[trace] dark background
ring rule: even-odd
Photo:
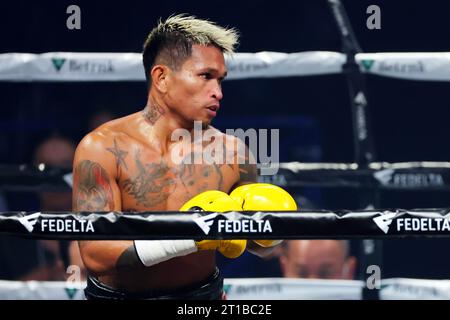
[[[141,1],[16,1],[0,1],[0,53],[13,52],[39,53],[57,51],[88,52],[140,52],[145,37],[159,17],[185,12],[239,29],[242,37],[238,52],[273,51],[284,52],[314,51],[318,50],[341,51],[340,37],[325,0],[294,1]],[[298,161],[353,162],[352,127],[346,79],[341,75],[314,77],[240,80],[224,82],[224,98],[217,126],[234,129],[243,117],[251,117],[255,127],[281,128],[281,161]],[[89,116],[101,109],[113,111],[117,117],[141,110],[146,101],[145,82],[23,83],[0,82],[0,163],[30,163],[31,154],[38,141],[56,131],[78,142],[86,133]],[[368,99],[379,161],[450,161],[448,142],[450,135],[449,117],[450,85],[445,82],[420,82],[368,76]],[[349,1],[343,1],[357,37],[364,52],[417,52],[450,51],[450,4],[445,1]],[[385,240],[385,276],[450,277],[449,240],[428,240]],[[450,206],[450,197],[447,193],[431,192],[414,193],[396,192],[382,194],[381,206],[405,208]],[[304,193],[311,196],[319,207],[351,209],[356,206],[357,194],[354,190],[348,189],[320,191],[307,188]],[[366,25],[366,7],[375,3],[381,7],[381,30],[367,30]],[[81,9],[81,30],[67,30],[66,25],[66,7],[76,3]]]

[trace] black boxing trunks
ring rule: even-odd
[[[87,300],[220,300],[224,298],[223,287],[223,279],[220,274],[218,269],[216,267],[216,270],[209,278],[202,282],[191,285],[170,290],[152,290],[140,293],[132,293],[122,292],[104,285],[94,277],[88,275],[87,286],[84,291]]]

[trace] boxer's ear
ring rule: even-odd
[[[150,72],[150,75],[152,80],[152,84],[155,88],[156,89],[162,93],[166,93],[167,91],[167,86],[168,76],[170,72],[170,70],[167,66],[159,64],[158,64],[154,66],[153,66]]]

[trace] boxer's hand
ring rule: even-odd
[[[215,191],[206,191],[196,196],[184,204],[180,209],[180,211],[211,211],[216,212],[237,211],[241,211],[241,206],[228,195],[224,192],[213,190]],[[218,250],[223,255],[228,258],[237,258],[245,251],[247,242],[246,240],[204,240],[196,242],[198,250]]]
[[[230,197],[236,201],[241,205],[241,210],[246,211],[297,211],[297,205],[295,201],[289,193],[280,187],[271,184],[261,183],[255,183],[253,184],[249,184],[238,187],[231,192]],[[280,244],[283,240],[253,240],[262,247],[271,247]]]

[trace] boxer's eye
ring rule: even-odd
[[[213,78],[211,74],[212,73],[205,72],[207,73],[203,73],[199,75],[205,79],[205,80],[209,80]]]

